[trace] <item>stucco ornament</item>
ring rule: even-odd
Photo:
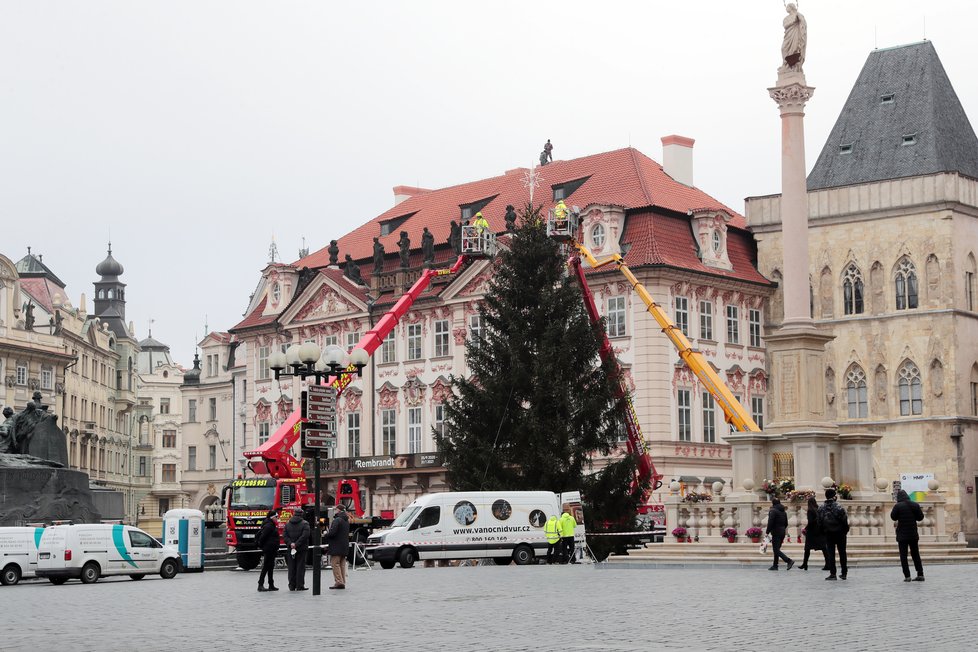
[[[802,72],[807,44],[807,23],[803,15],[799,12],[795,3],[790,3],[786,5],[787,16],[783,19],[784,37],[781,50],[782,56],[782,65],[778,72],[793,71]]]

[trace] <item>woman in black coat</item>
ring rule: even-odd
[[[798,568],[808,571],[808,563],[810,554],[813,549],[821,551],[825,562],[823,570],[827,570],[827,557],[826,557],[824,536],[820,528],[818,520],[818,504],[814,497],[809,497],[807,505],[807,523],[805,529],[805,546],[803,563]]]
[[[906,491],[902,490],[897,493],[897,501],[891,511],[891,519],[895,521],[896,533],[902,568],[906,582],[911,581],[907,555],[908,549],[912,557],[917,575],[913,581],[924,581],[923,569],[918,546],[919,538],[917,527],[917,522],[923,520],[923,512],[918,504],[910,500]]]

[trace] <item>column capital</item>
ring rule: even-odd
[[[806,103],[814,94],[815,89],[802,83],[793,82],[785,85],[779,85],[768,89],[770,97],[777,103],[781,111],[782,115],[794,113],[803,113]]]

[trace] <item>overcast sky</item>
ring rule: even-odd
[[[777,108],[765,90],[777,79],[784,10],[781,0],[699,1],[328,2],[0,0],[0,252],[17,262],[30,246],[66,284],[74,305],[84,291],[91,307],[92,283],[111,236],[114,255],[126,268],[127,316],[143,339],[153,318],[153,336],[170,345],[176,360],[189,367],[206,320],[211,330],[227,330],[240,320],[274,237],[282,260],[294,261],[304,238],[313,252],[393,205],[392,186],[403,184],[437,188],[492,176],[533,163],[548,137],[559,160],[632,146],[661,162],[661,136],[675,133],[695,138],[695,185],[743,212],[743,197],[780,192],[780,129]],[[978,80],[973,72],[978,3],[968,1],[812,0],[799,3],[810,27],[805,74],[817,93],[807,107],[807,165],[812,166],[870,50],[931,38],[972,122],[978,111]]]

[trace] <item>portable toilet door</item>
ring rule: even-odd
[[[192,509],[172,509],[165,513],[163,519],[163,544],[176,546],[180,553],[183,571],[200,572],[204,571],[204,537],[205,533],[204,516],[200,510]]]

